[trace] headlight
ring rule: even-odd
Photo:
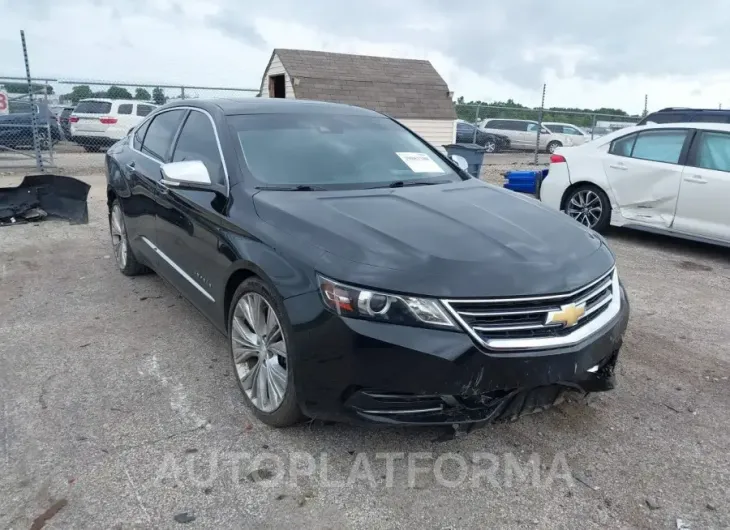
[[[403,325],[436,327],[443,328],[456,328],[454,323],[437,300],[390,294],[350,286],[319,276],[318,281],[321,295],[326,307],[339,315],[352,318],[358,318]]]

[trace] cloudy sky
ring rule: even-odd
[[[0,75],[15,76],[25,73],[18,30],[25,29],[33,76],[257,88],[273,47],[281,47],[429,59],[459,97],[489,101],[511,98],[529,106],[538,105],[543,81],[548,84],[547,106],[619,107],[633,114],[642,111],[645,93],[649,95],[649,110],[670,106],[730,107],[730,30],[730,0],[719,0],[397,0],[201,0],[0,0],[3,19],[0,37]]]

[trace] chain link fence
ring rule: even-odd
[[[152,84],[118,81],[93,81],[53,78],[34,78],[30,84],[25,78],[0,76],[0,171],[35,168],[41,171],[57,167],[66,169],[103,167],[103,157],[99,156],[92,158],[78,156],[87,153],[102,153],[117,141],[123,138],[154,109],[171,101],[204,98],[240,98],[255,97],[259,89],[156,83]],[[34,145],[34,137],[38,139],[38,145]]]
[[[617,114],[557,108],[531,108],[517,105],[513,106],[503,106],[492,104],[455,103],[455,110],[459,119],[476,127],[462,127],[463,134],[456,141],[481,144],[488,138],[485,133],[498,134],[509,137],[508,148],[535,151],[546,151],[551,142],[563,145],[577,145],[625,127],[635,125],[642,117],[637,115]],[[525,139],[520,138],[521,133],[525,133]],[[533,123],[515,123],[519,121]]]

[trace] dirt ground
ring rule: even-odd
[[[730,250],[627,231],[613,231],[608,237],[631,300],[632,314],[618,368],[618,387],[585,403],[568,403],[513,423],[488,427],[451,440],[435,429],[380,429],[314,422],[283,430],[270,429],[255,421],[245,407],[233,378],[225,339],[190,305],[156,275],[127,279],[116,270],[108,235],[103,176],[90,174],[89,225],[73,226],[58,220],[0,229],[0,528],[24,529],[45,521],[47,528],[364,528],[667,528],[730,528],[730,310]],[[484,171],[493,179],[516,162],[503,156]],[[0,177],[0,186],[16,185],[18,177]]]

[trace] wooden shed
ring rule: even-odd
[[[292,98],[334,102],[355,105],[384,113],[398,120],[435,146],[453,143],[455,138],[456,115],[448,86],[429,61],[423,60],[404,59],[287,49],[274,49],[261,82],[260,97]]]

